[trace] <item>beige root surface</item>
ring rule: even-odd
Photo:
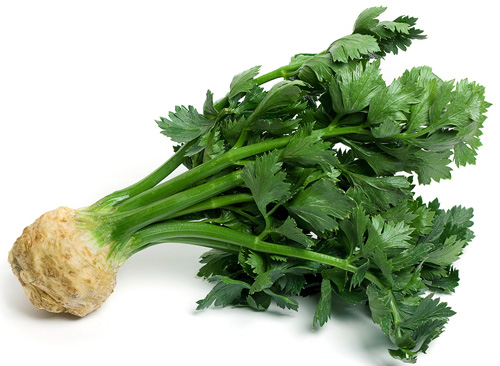
[[[117,267],[106,261],[108,252],[107,248],[99,248],[88,231],[77,228],[75,216],[76,210],[65,207],[60,207],[42,215],[31,225],[25,228],[22,234],[16,241],[9,254],[9,262],[14,273],[18,278],[27,296],[36,308],[58,313],[64,312],[82,317],[100,307],[113,291],[116,283]]]

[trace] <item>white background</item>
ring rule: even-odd
[[[323,51],[332,41],[351,32],[354,19],[365,7],[383,5],[390,7],[382,18],[389,21],[402,14],[416,16],[429,39],[416,42],[407,52],[384,60],[383,71],[388,82],[412,66],[430,65],[442,79],[469,78],[487,86],[487,99],[495,104],[489,111],[477,165],[455,171],[451,180],[418,189],[426,201],[438,196],[446,209],[455,204],[475,207],[475,239],[458,263],[462,282],[454,296],[444,296],[456,312],[445,331],[419,359],[419,366],[458,364],[491,365],[496,357],[499,321],[497,312],[498,292],[498,189],[499,125],[498,20],[493,1],[256,1],[0,1],[0,229],[0,364],[74,365],[115,363],[120,364],[226,365],[287,364],[299,365],[326,364],[391,366],[400,364],[387,354],[388,341],[363,308],[335,304],[332,321],[318,331],[311,330],[315,299],[301,299],[299,312],[276,309],[264,313],[232,308],[195,311],[195,301],[205,296],[211,285],[195,277],[202,248],[173,244],[154,247],[131,258],[120,270],[116,290],[101,309],[82,319],[47,313],[33,309],[7,264],[7,253],[22,229],[42,213],[64,204],[76,208],[88,205],[105,194],[136,181],[158,166],[171,154],[171,142],[159,132],[154,120],[169,113],[177,104],[200,106],[209,87],[218,99],[226,93],[233,75],[258,64],[264,73],[287,63],[294,53]]]

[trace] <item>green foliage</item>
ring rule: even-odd
[[[291,217],[287,217],[281,226],[277,227],[274,231],[279,234],[305,247],[306,248],[311,248],[314,244],[313,240],[303,232],[303,230],[298,227],[296,221]]]
[[[341,219],[348,216],[355,203],[340,189],[331,180],[321,179],[299,192],[287,207],[292,216],[304,222],[305,226],[318,235],[320,235],[326,231],[330,231],[335,230],[338,226],[336,219]]]
[[[329,87],[330,95],[332,99],[332,106],[335,112],[342,115],[359,112],[363,110],[370,105],[371,100],[380,89],[384,90],[385,85],[380,73],[380,63],[377,61],[370,63],[364,63],[348,64],[337,71]]]
[[[230,90],[227,96],[231,99],[240,94],[241,93],[247,93],[256,86],[256,82],[255,82],[254,78],[259,74],[260,66],[256,66],[239,74],[234,77],[230,85]]]
[[[282,164],[278,160],[279,156],[277,152],[272,152],[256,158],[254,162],[248,164],[242,171],[242,179],[249,188],[255,200],[257,207],[264,216],[267,212],[267,206],[271,203],[276,203],[288,196],[290,184],[285,182],[286,173],[280,169]]]
[[[332,299],[336,296],[350,303],[366,303],[374,320],[394,343],[391,355],[406,362],[415,362],[418,352],[425,352],[430,342],[442,332],[453,311],[431,293],[454,293],[459,281],[458,271],[454,266],[472,239],[472,210],[458,206],[445,210],[436,201],[426,204],[413,191],[414,184],[425,184],[451,178],[452,163],[458,166],[474,164],[487,108],[483,87],[467,80],[443,81],[427,66],[411,68],[389,84],[383,80],[380,67],[385,55],[406,50],[414,40],[426,38],[415,26],[417,19],[405,16],[387,22],[376,19],[385,11],[385,7],[373,7],[362,12],[355,21],[353,32],[331,43],[326,50],[317,54],[296,54],[289,64],[260,77],[258,66],[234,76],[227,96],[215,104],[209,90],[201,114],[192,107],[180,107],[158,122],[162,132],[178,143],[194,143],[184,157],[186,167],[211,172],[188,184],[196,186],[238,171],[241,181],[217,197],[244,193],[254,200],[208,209],[192,219],[233,230],[229,238],[206,235],[208,247],[217,241],[222,248],[209,251],[201,259],[203,265],[198,274],[216,284],[206,298],[198,302],[199,309],[215,306],[247,306],[260,311],[274,304],[280,308],[298,310],[297,296],[315,295],[318,301],[312,325],[322,327],[335,312]],[[260,84],[281,77],[285,78],[266,90]]]
[[[202,115],[198,113],[196,109],[192,106],[187,107],[181,106],[177,106],[174,112],[169,113],[169,119],[161,117],[159,122],[157,121],[158,126],[162,129],[162,133],[166,135],[176,142],[185,143],[197,138],[198,137],[205,134],[210,128],[212,126],[213,122],[207,119]]]
[[[364,55],[370,54],[374,54],[380,51],[380,49],[377,41],[372,35],[354,34],[349,35],[341,38],[333,42],[330,46],[328,50],[334,62],[342,62],[346,63],[350,60],[360,58]]]

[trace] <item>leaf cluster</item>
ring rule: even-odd
[[[433,293],[454,293],[459,278],[455,263],[472,239],[472,210],[459,206],[442,210],[437,200],[426,204],[413,191],[414,185],[451,178],[452,162],[459,166],[474,164],[486,111],[490,104],[484,100],[484,88],[475,82],[442,80],[427,66],[413,68],[389,83],[381,77],[380,64],[386,54],[405,51],[414,40],[424,38],[422,31],[415,28],[416,18],[403,16],[391,21],[378,21],[385,8],[377,7],[364,10],[355,21],[353,33],[336,40],[323,52],[316,54],[298,54],[290,61],[295,70],[266,91],[260,84],[258,66],[234,76],[225,99],[215,102],[209,90],[201,112],[192,107],[180,107],[158,122],[162,132],[180,144],[192,143],[183,161],[189,170],[233,151],[269,141],[287,141],[283,145],[233,162],[208,180],[233,171],[241,171],[242,185],[223,194],[249,193],[254,201],[205,211],[194,217],[185,217],[227,227],[255,236],[255,243],[264,242],[290,247],[291,256],[284,256],[242,248],[238,253],[213,249],[201,257],[202,266],[198,274],[215,284],[212,291],[197,304],[199,309],[215,306],[245,306],[264,311],[273,303],[282,308],[298,310],[298,296],[316,296],[318,303],[312,324],[323,326],[334,312],[332,299],[335,295],[350,303],[364,303],[369,307],[373,319],[394,343],[393,357],[413,363],[418,353],[426,351],[430,342],[442,332],[453,311]],[[294,250],[304,250],[340,260],[343,267],[294,257]]]

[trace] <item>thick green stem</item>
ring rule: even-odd
[[[98,210],[114,206],[121,202],[123,202],[118,209],[124,211],[133,209],[154,201],[160,197],[164,197],[180,191],[188,187],[193,182],[192,178],[198,174],[198,181],[210,176],[214,172],[209,168],[205,168],[205,171],[201,174],[197,171],[181,178],[167,182],[158,189],[152,191],[150,190],[182,163],[184,152],[191,146],[192,142],[185,145],[170,159],[163,165],[150,175],[139,182],[125,189],[116,192],[104,198],[91,207],[96,211]],[[286,65],[260,76],[255,79],[256,85],[260,85],[279,78],[288,78],[296,74],[297,70],[302,66],[303,62],[299,62]],[[283,147],[289,140],[285,138],[278,142],[276,146],[266,147],[261,151],[257,150],[248,155],[244,150],[241,158],[234,156],[228,156],[227,159],[221,159],[221,165],[216,169],[223,169],[235,163],[237,160],[275,148]],[[217,102],[214,107],[219,111],[228,105],[228,95]],[[240,148],[244,141],[235,145]],[[242,138],[246,136],[244,132]],[[191,183],[186,186],[186,182]]]
[[[141,208],[125,213],[111,214],[109,221],[104,220],[103,224],[98,226],[94,233],[98,239],[103,232],[105,236],[109,231],[111,234],[111,238],[103,238],[103,241],[112,241],[111,251],[119,250],[117,247],[122,245],[125,240],[136,231],[152,223],[164,220],[185,209],[237,186],[243,183],[240,172],[237,171],[224,176],[210,181],[206,183],[186,190],[178,194],[173,195]]]
[[[218,241],[239,247],[246,248],[259,252],[284,256],[313,261],[331,266],[354,273],[359,269],[347,260],[308,250],[289,246],[270,243],[264,241],[255,236],[247,234],[228,228],[216,225],[202,223],[178,221],[169,221],[149,226],[136,232],[123,249],[122,255],[130,255],[147,247],[152,243],[167,242],[184,242],[185,238],[191,239],[194,238],[205,239],[212,242]],[[380,288],[384,288],[384,286],[377,277],[370,273],[366,273],[365,277]]]
[[[242,193],[238,194],[225,195],[211,198],[200,203],[192,206],[184,210],[178,212],[167,218],[173,218],[182,216],[187,215],[198,212],[221,208],[228,206],[235,205],[242,203],[253,202],[253,197],[249,194]]]
[[[217,157],[179,175],[173,178],[129,199],[118,206],[118,211],[127,211],[142,207],[163,198],[179,192],[235,164],[242,159],[268,151],[285,147],[290,140],[291,136],[287,136],[268,140],[262,142],[241,147],[236,149],[232,149]],[[327,138],[348,134],[363,134],[367,131],[361,126],[353,126],[337,127],[333,126],[318,130],[316,132]]]
[[[195,184],[200,181],[213,175],[231,166],[240,160],[253,155],[285,146],[289,142],[289,137],[282,137],[243,147],[229,151],[217,157],[179,175],[155,187],[136,196],[125,202],[118,207],[118,211],[126,211],[144,206],[164,197],[177,193]]]
[[[139,251],[155,245],[169,242],[173,243],[186,244],[194,245],[207,248],[223,250],[223,251],[230,252],[238,253],[240,249],[239,246],[216,240],[212,240],[204,238],[190,237],[184,237],[186,236],[177,238],[171,237],[166,240],[164,240],[157,242],[152,242],[145,244],[141,246],[135,246],[128,248],[123,249],[128,249],[126,258],[124,257],[126,259]]]
[[[296,63],[283,66],[275,70],[260,76],[255,79],[257,85],[261,85],[275,79],[280,78],[284,78],[286,79],[290,77],[295,75],[297,70],[301,67],[303,63],[299,62],[300,63]]]
[[[91,206],[90,209],[95,211],[104,210],[112,207],[119,203],[137,195],[155,186],[164,179],[182,164],[186,151],[195,141],[191,141],[183,146],[163,164],[147,176],[138,182],[128,187],[114,192],[103,198]]]

